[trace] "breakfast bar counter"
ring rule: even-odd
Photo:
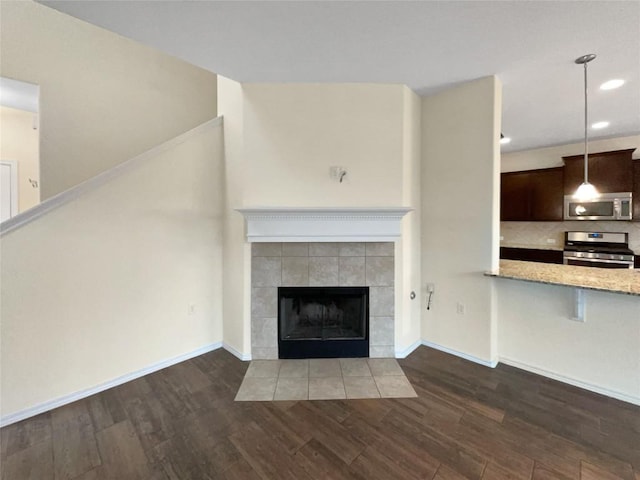
[[[484,273],[488,276],[540,283],[576,287],[593,290],[640,296],[640,269],[611,269],[541,263],[510,260],[501,260],[498,271]]]

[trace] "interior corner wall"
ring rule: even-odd
[[[422,284],[433,283],[435,287],[430,310],[423,309],[422,338],[428,344],[472,358],[483,363],[495,363],[497,359],[496,333],[497,319],[493,282],[482,274],[492,269],[498,264],[499,204],[499,140],[501,109],[501,87],[497,78],[492,76],[476,80],[422,99],[422,199]]]
[[[224,282],[223,291],[224,295],[223,310],[223,337],[225,346],[239,357],[245,359],[250,357],[250,246],[246,240],[244,218],[236,209],[244,206],[245,176],[244,147],[245,143],[244,120],[244,100],[243,87],[239,82],[220,76],[218,80],[218,105],[219,115],[223,117],[225,150],[224,165],[224,239],[223,274]]]
[[[0,7],[0,76],[40,85],[41,183],[41,200],[46,199],[67,189],[215,117],[216,113],[216,75],[160,52],[32,1],[3,1]]]
[[[420,227],[421,215],[420,192],[421,134],[421,98],[406,86],[403,93],[404,106],[403,135],[402,205],[414,208],[402,219],[402,237],[396,248],[396,261],[401,264],[402,280],[402,287],[396,289],[396,304],[400,308],[397,317],[395,336],[396,340],[396,357],[405,357],[421,341],[421,310],[425,304],[425,293],[421,287],[421,262]],[[411,299],[411,292],[415,292],[415,298]]]
[[[101,186],[2,236],[1,292],[0,361],[2,368],[0,395],[1,414],[3,419],[39,408],[92,389],[174,358],[213,348],[222,340],[222,173],[223,147],[222,126],[213,123],[186,135],[182,142],[138,163]]]

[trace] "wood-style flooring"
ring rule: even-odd
[[[523,479],[640,480],[640,408],[506,366],[490,369],[422,346],[400,364],[416,390],[418,398],[396,399],[265,402],[237,402],[233,401],[248,365],[220,349],[1,430],[2,480],[49,479],[87,480],[246,479],[308,480],[377,479]]]

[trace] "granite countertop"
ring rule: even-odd
[[[610,269],[564,265],[510,260],[501,260],[498,272],[488,272],[484,275],[548,284],[578,287],[594,290],[640,296],[640,269]]]

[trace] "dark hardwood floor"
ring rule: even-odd
[[[0,430],[3,480],[79,479],[83,480],[250,479],[363,479],[525,479],[640,480],[640,408],[506,366],[490,369],[422,346],[401,363],[419,398],[399,399],[280,402],[233,402],[247,366],[225,351],[218,350]]]

